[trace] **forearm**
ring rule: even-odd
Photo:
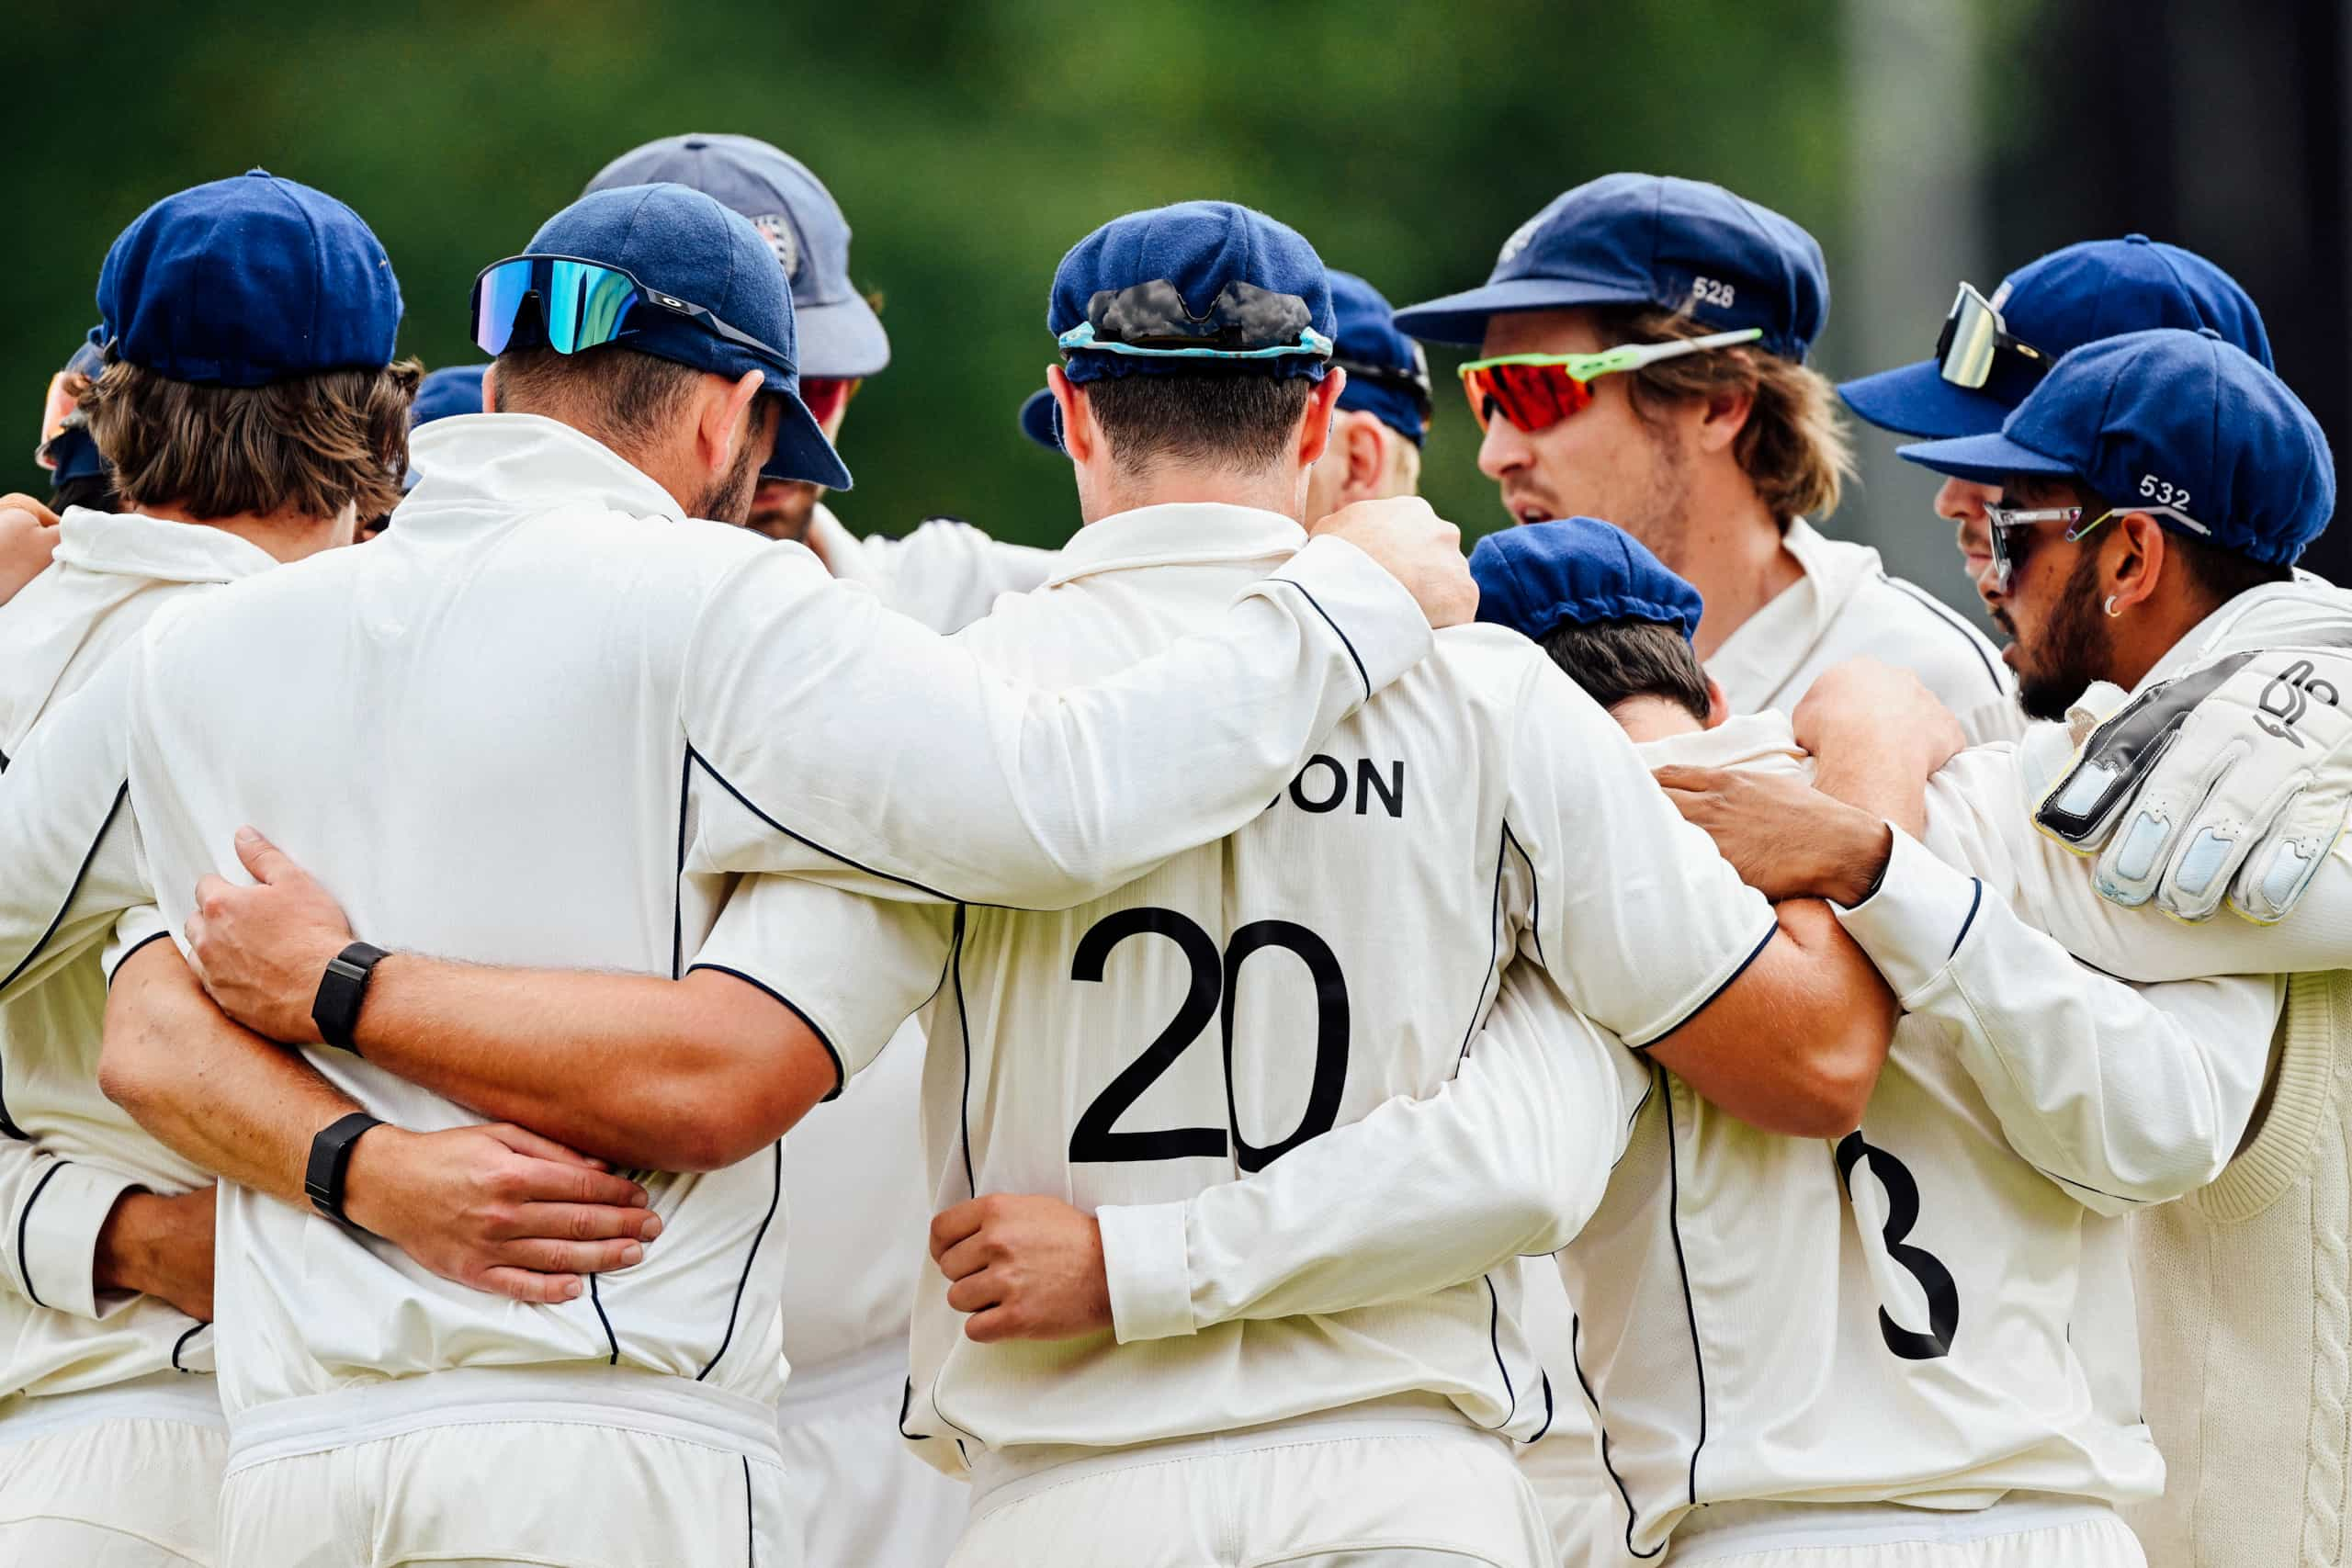
[[[1123,1342],[1193,1333],[1220,1322],[1330,1313],[1415,1297],[1475,1278],[1508,1258],[1553,1251],[1570,1239],[1597,1203],[1637,1094],[1645,1075],[1564,1007],[1541,1023],[1510,987],[1454,1078],[1424,1099],[1393,1099],[1365,1117],[1308,1142],[1253,1176],[1211,1188],[1182,1202],[1098,1210],[1115,1327]]]
[[[2188,981],[2141,989],[2078,965],[2055,941],[2027,925],[2006,904],[1910,840],[1901,841],[1879,895],[1840,917],[1900,990],[1909,1012],[1942,1021],[1955,1031],[1956,1053],[2019,1155],[2095,1209],[2110,1213],[2178,1196],[2210,1182],[2236,1150],[2264,1080],[2278,998],[2278,983],[2263,977]]]
[[[739,979],[699,970],[681,981],[623,974],[494,968],[396,953],[376,965],[354,1039],[367,1061],[492,1118],[514,1122],[623,1168],[676,1170],[718,1168],[775,1142],[807,1109],[839,1088],[839,1067],[801,1021]]]
[[[108,1000],[100,1076],[100,1089],[158,1141],[205,1170],[296,1206],[307,1206],[302,1178],[316,1133],[358,1107],[302,1056],[248,1032],[219,1012],[170,942],[152,942],[130,955],[118,969]]]
[[[1891,823],[1915,837],[1925,831],[1927,777],[1897,752],[1856,744],[1841,746],[1820,757],[1814,784],[1816,790],[1882,821]]]

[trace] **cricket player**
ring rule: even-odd
[[[925,1144],[938,1204],[1042,1188],[1081,1203],[1168,1195],[1280,1161],[1390,1093],[1442,1082],[1516,953],[1634,1042],[1705,1069],[1766,1006],[1816,1020],[1822,1054],[1788,1077],[1816,1088],[1843,1056],[1875,1057],[1888,1019],[1839,950],[1782,927],[1670,819],[1618,737],[1531,649],[1471,635],[1341,729],[1247,829],[1092,903],[1049,916],[856,900],[805,883],[770,880],[733,904],[705,952],[759,976],[853,1053],[926,1009]],[[1439,1550],[1499,1564],[1545,1561],[1550,1542],[1508,1446],[1542,1429],[1550,1393],[1514,1329],[1515,1270],[1335,1321],[1253,1324],[1163,1353],[1001,1345],[985,1301],[931,1286],[916,1303],[913,1386],[902,1427],[936,1463],[974,1476],[974,1517],[954,1561],[1244,1562],[1355,1551],[1382,1562]],[[1087,524],[1044,592],[1001,604],[961,639],[1003,668],[1057,681],[1148,656],[1291,551],[1334,399],[1328,279],[1310,246],[1266,217],[1222,203],[1191,203],[1123,217],[1080,242],[1057,270],[1048,322],[1068,361],[1051,378]],[[1597,1144],[1618,1112],[1605,1075],[1589,1100]],[[1798,1121],[1840,1119],[1843,1106],[1792,1103],[1774,1102]]]
[[[169,928],[186,929],[200,875],[235,868],[233,830],[254,816],[335,886],[360,928],[402,949],[601,966],[613,985],[682,970],[734,872],[796,869],[928,896],[1040,902],[1087,897],[1262,809],[1330,724],[1427,652],[1430,623],[1468,611],[1456,535],[1418,507],[1362,508],[1168,656],[1062,694],[1032,694],[826,575],[806,553],[688,517],[741,518],[762,469],[841,488],[849,477],[797,398],[789,293],[757,231],[704,195],[663,185],[597,193],[548,221],[527,253],[486,268],[474,304],[496,414],[445,419],[418,434],[423,479],[382,540],[177,608],[59,711],[0,783],[0,850],[22,871],[0,913],[0,974],[38,964],[145,876]],[[758,1152],[746,1160],[705,1102],[673,1111],[673,1173],[645,1179],[662,1224],[624,1242],[643,1262],[522,1307],[447,1285],[369,1236],[361,1170],[465,1118],[455,1103],[343,1051],[207,1057],[201,1021],[172,1013],[198,993],[175,948],[149,942],[119,970],[106,1088],[164,1138],[243,1184],[222,1195],[224,1388],[231,1434],[221,1554],[261,1568],[336,1555],[356,1530],[382,1561],[791,1558],[776,1448],[779,1130],[872,1055],[840,1056],[773,1004],[763,1098],[729,1110],[736,1136],[767,1118]],[[380,949],[341,953],[311,1010],[323,1041],[350,1041]],[[68,786],[127,777],[139,866]],[[579,1073],[657,1090],[595,1050],[597,1030],[566,1028]],[[338,784],[362,767],[384,785],[364,832],[350,831]],[[496,1507],[467,1501],[481,1476],[500,1477]],[[626,1018],[601,999],[590,1022],[625,1033]],[[1423,604],[1350,539],[1395,562]]]
[[[356,213],[321,192],[257,172],[176,194],[143,213],[113,245],[99,280],[96,382],[87,396],[86,434],[125,486],[120,515],[69,505],[57,525],[57,559],[0,616],[0,756],[24,757],[44,745],[41,716],[87,682],[166,604],[349,540],[355,513],[392,504],[417,367],[393,359],[401,295],[382,248]],[[0,1213],[6,1220],[0,1317],[0,1558],[11,1562],[212,1563],[225,1436],[214,1376],[214,1196],[210,1176],[149,1137],[101,1094],[97,1081],[107,977],[95,942],[15,976],[0,1012]],[[537,1168],[566,1182],[582,1172],[576,1156],[551,1165],[510,1155],[516,1174]],[[119,807],[111,788],[96,809]]]
[[[2006,746],[1962,754],[1918,801],[1934,859],[1884,822],[1802,788],[1804,754],[1781,715],[1735,718],[1684,643],[1701,613],[1694,592],[1615,529],[1582,519],[1493,536],[1478,551],[1483,613],[1530,630],[1678,781],[1708,784],[1710,809],[1759,776],[1781,782],[1769,809],[1743,805],[1734,858],[1770,868],[1782,892],[1833,896],[1910,1007],[1857,1133],[1831,1143],[1767,1138],[1722,1116],[1667,1073],[1634,1116],[1604,1201],[1560,1256],[1578,1310],[1577,1374],[1600,1418],[1624,1547],[1593,1557],[1750,1563],[2140,1562],[2113,1503],[2153,1495],[2162,1474],[2139,1409],[2121,1214],[2199,1186],[2228,1159],[2259,1092],[2283,987],[2279,979],[2185,980],[2140,991],[2080,966],[1953,863],[1999,867],[2017,846],[2078,885],[2076,867],[2028,826]],[[1096,1212],[1105,1272],[1075,1286],[1080,1302],[1101,1293],[1123,1343],[1283,1313],[1339,1311],[1408,1288],[1403,1256],[1419,1254],[1430,1283],[1553,1239],[1501,1200],[1532,1164],[1572,1187],[1579,1156],[1544,1130],[1576,1119],[1545,1054],[1583,1028],[1545,992],[1513,990],[1506,991],[1461,1077],[1435,1098],[1389,1106],[1272,1170],[1176,1205]],[[1881,750],[1909,728],[1904,689],[1837,672],[1808,703],[1824,751]],[[1020,1306],[1055,1316],[1035,1262],[1057,1201],[1033,1201],[1018,1229],[990,1227]],[[2287,532],[2310,527],[2297,488],[2326,469],[2314,431],[2301,468],[2248,507]],[[1839,837],[1811,838],[1791,796],[1835,807]],[[2244,954],[2215,954],[2176,941],[2169,963],[2234,967]],[[1463,1154],[1442,1182],[1429,1179],[1430,1150]],[[2113,929],[2121,917],[2078,890],[2077,901]],[[1925,694],[1923,722],[1951,722]]]
[[[1963,280],[1929,358],[1838,384],[1838,395],[1858,417],[1882,429],[1924,440],[1993,434],[2064,354],[2099,338],[2158,327],[2211,328],[2269,367],[2274,367],[2265,325],[2254,302],[2225,271],[2197,254],[2134,233],[2119,240],[2083,242],[2043,255],[2007,276],[1989,298]],[[1947,476],[1934,498],[1935,513],[1957,525],[1956,543],[1972,586],[1993,564],[1984,506],[2000,503],[1996,488]]]
[[[1485,436],[1478,457],[1515,524],[1583,513],[1614,520],[1701,590],[1708,610],[1695,646],[1739,714],[1793,705],[1821,669],[1865,654],[1914,671],[1978,739],[2014,732],[2014,710],[1990,644],[1925,592],[1884,572],[1874,550],[1823,536],[1808,519],[1834,510],[1852,461],[1827,381],[1804,363],[1827,316],[1828,283],[1819,245],[1793,221],[1711,184],[1618,173],[1566,191],[1510,236],[1485,287],[1400,310],[1397,325],[1421,339],[1480,345],[1460,375]]]
[[[60,512],[76,505],[101,512],[118,511],[111,479],[89,433],[78,401],[101,365],[95,348],[85,342],[50,382],[45,398],[36,460],[51,474],[51,493],[46,503],[17,491],[0,497],[0,607],[48,566],[56,547]]]
[[[770,245],[790,283],[801,334],[802,397],[829,439],[837,441],[851,400],[889,360],[889,343],[875,309],[850,280],[850,226],[837,201],[811,170],[776,147],[749,136],[694,132],[649,142],[616,159],[589,182],[588,191],[669,180],[702,191],[748,218]],[[771,537],[805,543],[839,578],[868,584],[887,604],[942,633],[952,632],[980,616],[1000,593],[1025,592],[1046,580],[1053,552],[999,541],[955,517],[927,518],[904,539],[854,535],[824,502],[821,484],[763,479],[753,502],[750,526]],[[854,1300],[835,1296],[827,1312],[854,1310]],[[823,1344],[827,1330],[813,1317],[806,1329]]]

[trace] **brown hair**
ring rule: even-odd
[[[1148,474],[1163,459],[1256,470],[1271,468],[1286,454],[1316,384],[1303,377],[1278,377],[1252,371],[1205,371],[1099,378],[1083,384],[1082,390],[1116,460],[1133,474]]]
[[[423,367],[412,359],[381,367],[331,370],[251,388],[200,385],[174,379],[124,361],[107,366],[82,400],[93,437],[114,473],[124,504],[171,505],[199,520],[289,513],[311,518],[331,518],[351,504],[362,517],[382,514],[398,503],[406,467],[410,412]]]
[[[1781,525],[1799,516],[1825,517],[1837,508],[1844,482],[1856,473],[1851,443],[1830,381],[1817,371],[1751,344],[1663,360],[1630,373],[1634,412],[1647,423],[1659,406],[1724,392],[1748,392],[1752,410],[1735,444],[1735,457],[1763,502]],[[1652,307],[1614,307],[1596,311],[1603,334],[1612,343],[1657,342],[1705,335],[1712,330],[1685,311],[1670,311]]]
[[[1548,656],[1605,710],[1634,697],[1656,697],[1674,703],[1703,724],[1712,710],[1706,677],[1691,646],[1676,626],[1645,620],[1627,618],[1588,623],[1562,621],[1538,640]]]

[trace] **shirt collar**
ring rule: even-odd
[[[682,509],[667,491],[609,447],[574,427],[543,416],[522,413],[483,413],[451,417],[430,423],[412,436],[412,462],[424,478],[396,511],[394,527],[432,526],[445,511],[469,521],[486,506],[500,512],[580,509],[682,520]]]
[[[1114,514],[1085,525],[1059,550],[1057,570],[1045,581],[1051,587],[1096,572],[1154,566],[1234,563],[1290,556],[1305,546],[1307,536],[1299,524],[1278,513],[1253,508],[1205,502],[1153,505]]]
[[[1683,733],[1639,744],[1636,749],[1645,764],[1653,769],[1668,766],[1687,766],[1723,769],[1770,766],[1774,772],[1798,767],[1805,755],[1795,741],[1790,719],[1775,709],[1731,717],[1713,728]]]
[[[55,559],[96,574],[153,581],[224,583],[277,564],[268,553],[238,535],[201,524],[160,519],[138,513],[109,513],[72,506],[61,516]]]

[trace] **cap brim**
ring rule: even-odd
[[[785,406],[772,455],[760,472],[763,479],[809,482],[840,491],[852,489],[852,477],[809,411],[795,392],[785,392],[772,381],[769,389],[782,392]]]
[[[1943,378],[1939,363],[1930,359],[1838,384],[1837,391],[1855,414],[1871,424],[1898,434],[1933,440],[1998,433],[2011,408],[1990,394],[1956,386]]]
[[[853,379],[876,375],[888,366],[889,344],[881,322],[865,300],[854,295],[832,304],[800,306],[796,300],[795,316],[797,357],[801,376],[832,379]]]
[[[1996,433],[1907,445],[1897,448],[1898,457],[1937,472],[1974,482],[1997,485],[2013,474],[2025,473],[2066,476],[2075,472],[2075,464],[2050,457]]]
[[[1395,313],[1396,327],[1418,340],[1475,346],[1483,340],[1489,318],[1497,314],[1584,306],[1651,303],[1649,291],[1624,286],[1572,279],[1531,277],[1506,281],[1407,307]]]
[[[1024,400],[1020,410],[1019,422],[1023,434],[1033,442],[1057,456],[1067,456],[1059,439],[1057,407],[1051,390],[1041,389]]]

